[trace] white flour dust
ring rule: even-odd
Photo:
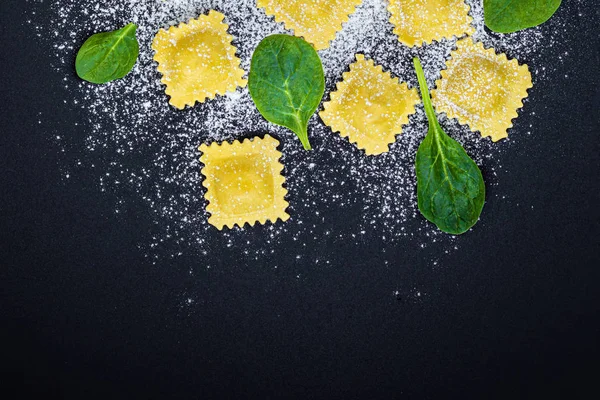
[[[414,161],[416,149],[428,129],[421,105],[388,153],[371,158],[328,129],[316,116],[311,120],[309,135],[315,151],[305,152],[293,133],[265,122],[254,106],[246,88],[180,112],[169,105],[157,71],[150,45],[157,30],[194,18],[214,8],[224,14],[244,69],[248,72],[252,51],[268,34],[290,32],[254,4],[256,0],[105,0],[44,0],[52,2],[52,14],[41,16],[33,12],[29,21],[42,41],[49,41],[56,56],[55,72],[64,78],[66,107],[84,109],[87,120],[81,127],[86,137],[85,154],[97,160],[93,167],[81,157],[74,156],[64,167],[64,178],[76,179],[80,169],[96,170],[100,189],[118,196],[115,212],[123,212],[129,202],[142,200],[151,212],[159,233],[140,245],[152,258],[164,247],[181,249],[168,252],[175,257],[179,252],[192,251],[207,254],[216,250],[208,244],[217,236],[227,247],[234,247],[250,257],[269,255],[281,240],[297,242],[296,258],[315,263],[330,263],[328,254],[308,255],[304,250],[322,241],[364,243],[366,237],[385,243],[407,239],[416,248],[437,245],[441,255],[455,248],[456,239],[440,233],[419,215],[416,205]],[[269,133],[281,141],[291,220],[260,228],[261,237],[242,229],[220,232],[208,225],[197,146],[202,143],[236,139]],[[325,99],[360,51],[413,87],[417,84],[411,57],[420,55],[431,88],[457,40],[451,39],[412,49],[401,44],[393,33],[385,0],[364,0],[328,49],[321,51],[327,82]],[[86,37],[96,32],[120,28],[130,21],[139,25],[140,57],[133,71],[124,79],[104,85],[94,85],[78,80],[73,73],[73,63],[78,48]],[[555,40],[539,28],[509,35],[491,34],[484,29],[481,1],[468,0],[476,29],[475,39],[529,65],[535,83],[545,78],[545,69],[539,62],[538,51],[544,46],[551,46]],[[485,166],[487,185],[494,185],[494,175],[501,166],[501,153],[529,132],[510,130],[510,140],[494,144],[441,115],[441,122],[448,133],[462,143],[478,164]],[[68,148],[69,138],[59,134],[58,143]],[[528,112],[528,100],[525,100],[521,114]],[[140,196],[132,201],[132,193]]]

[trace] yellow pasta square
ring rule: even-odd
[[[285,198],[287,191],[283,186],[285,180],[282,174],[283,166],[279,161],[281,154],[277,149],[279,142],[267,134],[264,139],[256,138],[252,140],[236,141],[232,143],[225,142],[221,144],[201,145],[198,149],[203,153],[200,160],[204,165],[202,172],[205,178],[203,185],[207,190],[205,197],[208,201],[207,210],[210,214],[208,222],[220,230],[226,226],[231,229],[236,225],[243,227],[246,222],[253,226],[256,222],[265,224],[267,220],[274,222],[278,219],[285,221],[290,218],[285,209],[289,206]]]
[[[381,66],[376,66],[372,60],[366,60],[363,55],[357,54],[355,63],[350,66],[350,71],[343,74],[343,79],[337,86],[337,91],[332,93],[330,101],[324,103],[324,109],[320,114],[321,119],[336,132],[340,132],[341,136],[346,137],[369,155],[375,155],[389,151],[389,145],[395,141],[396,135],[401,134],[403,125],[408,123],[408,115],[415,113],[415,105],[420,102],[419,96],[415,89],[409,89],[406,83],[400,84],[398,78],[392,78],[389,72],[384,72]]]
[[[238,86],[245,86],[244,70],[240,68],[240,60],[236,55],[236,48],[231,44],[233,37],[228,34],[228,26],[223,22],[224,14],[212,10],[206,15],[202,15],[196,19],[172,27],[167,30],[161,29],[156,35],[151,46],[155,52],[154,58],[158,65],[158,70],[162,75],[161,82],[166,85],[165,93],[170,96],[170,104],[182,110],[186,105],[193,106],[196,101],[203,102],[218,95],[223,95],[229,91],[235,91]]]
[[[302,37],[307,41],[313,44],[318,51],[329,47],[330,41],[334,40],[337,32],[342,29],[342,24],[347,21],[349,17],[363,0],[257,0],[258,7],[264,8],[267,14],[275,17],[276,21],[284,23],[286,28],[294,31],[295,35]]]
[[[436,82],[436,89],[432,91],[432,98],[438,112],[445,112],[449,118],[455,118],[462,124],[469,125],[472,130],[479,131],[483,137],[489,136],[495,142],[508,136],[507,131],[512,125],[512,120],[518,116],[517,110],[523,106],[522,100],[527,97],[527,90],[532,87],[532,79],[527,65],[521,65],[514,59],[508,60],[505,54],[498,55],[493,49],[485,49],[482,43],[475,44],[472,39],[468,38],[457,42],[457,49],[451,53],[451,58],[446,64],[447,68],[443,70],[441,79]]]
[[[400,41],[410,47],[417,46],[437,40],[474,33],[474,29],[471,25],[472,19],[468,14],[469,8],[463,0],[389,0],[388,10],[391,14],[391,22],[395,26],[394,31]]]

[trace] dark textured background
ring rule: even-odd
[[[277,270],[262,268],[230,251],[211,261],[211,271],[189,276],[189,266],[208,262],[189,255],[151,265],[135,245],[153,228],[145,206],[130,206],[122,216],[114,215],[111,194],[100,195],[94,174],[79,173],[76,181],[63,182],[60,155],[49,134],[82,135],[73,125],[83,120],[82,111],[63,107],[62,77],[49,66],[53,58],[23,22],[30,2],[3,0],[0,5],[0,92],[3,100],[0,112],[0,273],[1,391],[19,387],[21,394],[38,393],[46,397],[75,398],[409,398],[531,398],[543,394],[548,397],[581,398],[588,389],[597,397],[599,319],[600,315],[599,182],[600,121],[598,1],[586,2],[580,23],[565,33],[562,45],[543,51],[548,65],[567,48],[570,59],[558,65],[536,89],[517,123],[524,129],[533,123],[532,134],[522,139],[503,160],[494,191],[505,193],[510,203],[497,196],[489,197],[482,223],[461,238],[458,250],[440,258],[443,268],[432,268],[415,256],[410,258],[400,246],[386,248],[386,259],[397,259],[395,264],[382,267],[380,242],[355,246],[336,242],[338,257],[326,268],[303,264],[281,265]],[[390,294],[400,280],[428,290],[426,298],[419,300],[402,293],[398,299]],[[203,293],[196,308],[182,310],[181,292]],[[34,5],[43,13],[48,4]]]

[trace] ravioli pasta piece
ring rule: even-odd
[[[455,118],[462,124],[469,125],[472,130],[479,131],[483,137],[489,136],[494,142],[507,137],[507,129],[512,127],[512,120],[518,116],[517,110],[523,106],[522,100],[528,96],[527,90],[532,87],[532,79],[527,65],[521,65],[514,59],[508,60],[505,54],[498,55],[493,49],[485,49],[482,43],[475,44],[471,39],[467,38],[457,42],[457,49],[451,53],[451,58],[446,64],[447,68],[441,72],[441,79],[436,82],[437,89],[432,91],[432,98],[438,112],[445,112],[449,118]]]
[[[182,110],[186,105],[193,106],[196,101],[203,102],[218,95],[223,95],[229,91],[235,91],[238,86],[246,86],[246,81],[242,76],[246,73],[240,67],[240,60],[236,55],[236,48],[231,44],[233,37],[227,33],[228,25],[223,22],[224,14],[212,10],[206,15],[202,15],[196,19],[172,27],[167,30],[161,29],[156,35],[151,46],[155,52],[154,60],[158,62],[158,70],[163,76],[161,80],[166,86],[165,93],[170,96],[170,104]]]
[[[391,22],[395,26],[394,31],[400,41],[410,47],[419,46],[425,43],[430,43],[434,40],[439,40],[455,36],[459,37],[465,34],[472,34],[475,30],[471,25],[472,19],[468,14],[469,8],[463,0],[389,0],[388,10],[391,14]]]
[[[406,83],[399,83],[398,78],[392,78],[390,72],[384,72],[381,66],[376,66],[372,60],[366,60],[363,55],[357,54],[355,63],[350,66],[350,71],[343,74],[343,79],[337,86],[337,91],[331,93],[331,99],[324,104],[324,109],[320,114],[321,119],[336,132],[340,132],[341,136],[346,137],[359,148],[364,149],[367,155],[375,155],[389,151],[389,145],[395,141],[396,136],[402,132],[402,126],[408,122],[408,115],[415,113],[415,105],[421,101],[415,89],[409,89]]]
[[[296,36],[302,37],[307,41],[313,44],[318,51],[327,48],[331,40],[335,39],[336,33],[342,29],[342,23],[347,22],[349,15],[353,13],[362,0],[257,0],[257,6],[265,9],[266,13],[275,17],[276,21],[284,23],[286,28],[294,31]]]
[[[232,228],[236,225],[243,227],[246,222],[253,226],[256,222],[265,224],[267,220],[274,222],[278,219],[285,221],[289,219],[286,209],[289,204],[284,200],[287,191],[283,186],[285,180],[281,173],[284,167],[279,161],[281,154],[277,149],[279,142],[267,134],[264,139],[256,138],[252,140],[236,141],[232,143],[225,142],[221,144],[201,145],[198,149],[203,153],[200,160],[204,165],[202,172],[205,178],[203,185],[207,190],[205,197],[209,203],[206,208],[211,215],[207,221],[221,231],[225,226]]]

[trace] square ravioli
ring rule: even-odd
[[[356,8],[363,0],[257,0],[257,6],[264,9],[268,15],[274,16],[277,22],[283,22],[286,28],[294,31],[295,35],[302,37],[307,41],[313,44],[316,50],[321,50],[329,47],[330,41],[334,40],[337,32],[342,29],[342,24],[348,21],[349,15],[353,14]]]
[[[331,99],[324,104],[324,109],[320,114],[321,120],[335,132],[340,132],[341,136],[346,137],[369,155],[375,155],[389,151],[389,145],[395,141],[397,135],[401,134],[403,125],[407,123],[409,115],[415,113],[415,105],[420,102],[419,96],[415,89],[409,89],[406,83],[399,83],[398,78],[392,78],[390,72],[384,72],[381,66],[376,66],[372,60],[366,60],[363,55],[357,54],[355,63],[350,66],[350,71],[343,74],[343,79],[337,86],[337,91],[331,93]]]
[[[205,178],[203,185],[207,190],[205,197],[209,203],[206,208],[210,215],[208,222],[221,231],[225,226],[232,228],[236,225],[243,227],[245,223],[253,225],[257,222],[265,224],[267,220],[274,222],[278,219],[285,221],[290,218],[286,211],[288,204],[285,198],[287,191],[283,186],[285,180],[282,174],[283,166],[279,161],[281,154],[277,149],[279,142],[267,134],[264,139],[256,138],[252,140],[236,141],[232,143],[225,142],[221,144],[214,143],[210,145],[203,144],[198,149],[203,153],[200,160],[204,165],[202,172]]]
[[[512,120],[518,116],[517,110],[523,106],[522,100],[527,97],[527,90],[532,87],[532,80],[527,65],[521,65],[514,59],[508,60],[505,54],[498,55],[493,49],[485,49],[482,43],[475,44],[470,37],[457,42],[457,49],[451,53],[451,58],[446,64],[447,68],[441,72],[441,79],[436,82],[436,89],[432,90],[432,99],[438,112],[445,112],[449,118],[455,118],[462,124],[466,124],[474,131],[479,131],[483,137],[490,137],[495,142],[508,136],[507,131],[512,125]]]
[[[434,40],[439,41],[444,38],[460,37],[465,34],[472,34],[475,30],[471,25],[472,19],[468,14],[469,8],[463,0],[389,0],[388,10],[391,14],[391,22],[394,26],[394,32],[402,43],[410,47],[419,46],[425,43],[430,43]]]
[[[236,55],[236,48],[231,44],[233,37],[228,34],[228,26],[223,22],[224,14],[212,10],[206,15],[202,15],[191,21],[172,27],[167,30],[161,29],[156,35],[151,46],[155,52],[154,58],[158,65],[158,70],[162,75],[161,82],[166,86],[165,93],[170,96],[170,104],[180,109],[193,105],[197,102],[203,102],[218,95],[223,95],[229,91],[235,91],[238,86],[245,86],[244,70],[240,68],[240,60]]]

